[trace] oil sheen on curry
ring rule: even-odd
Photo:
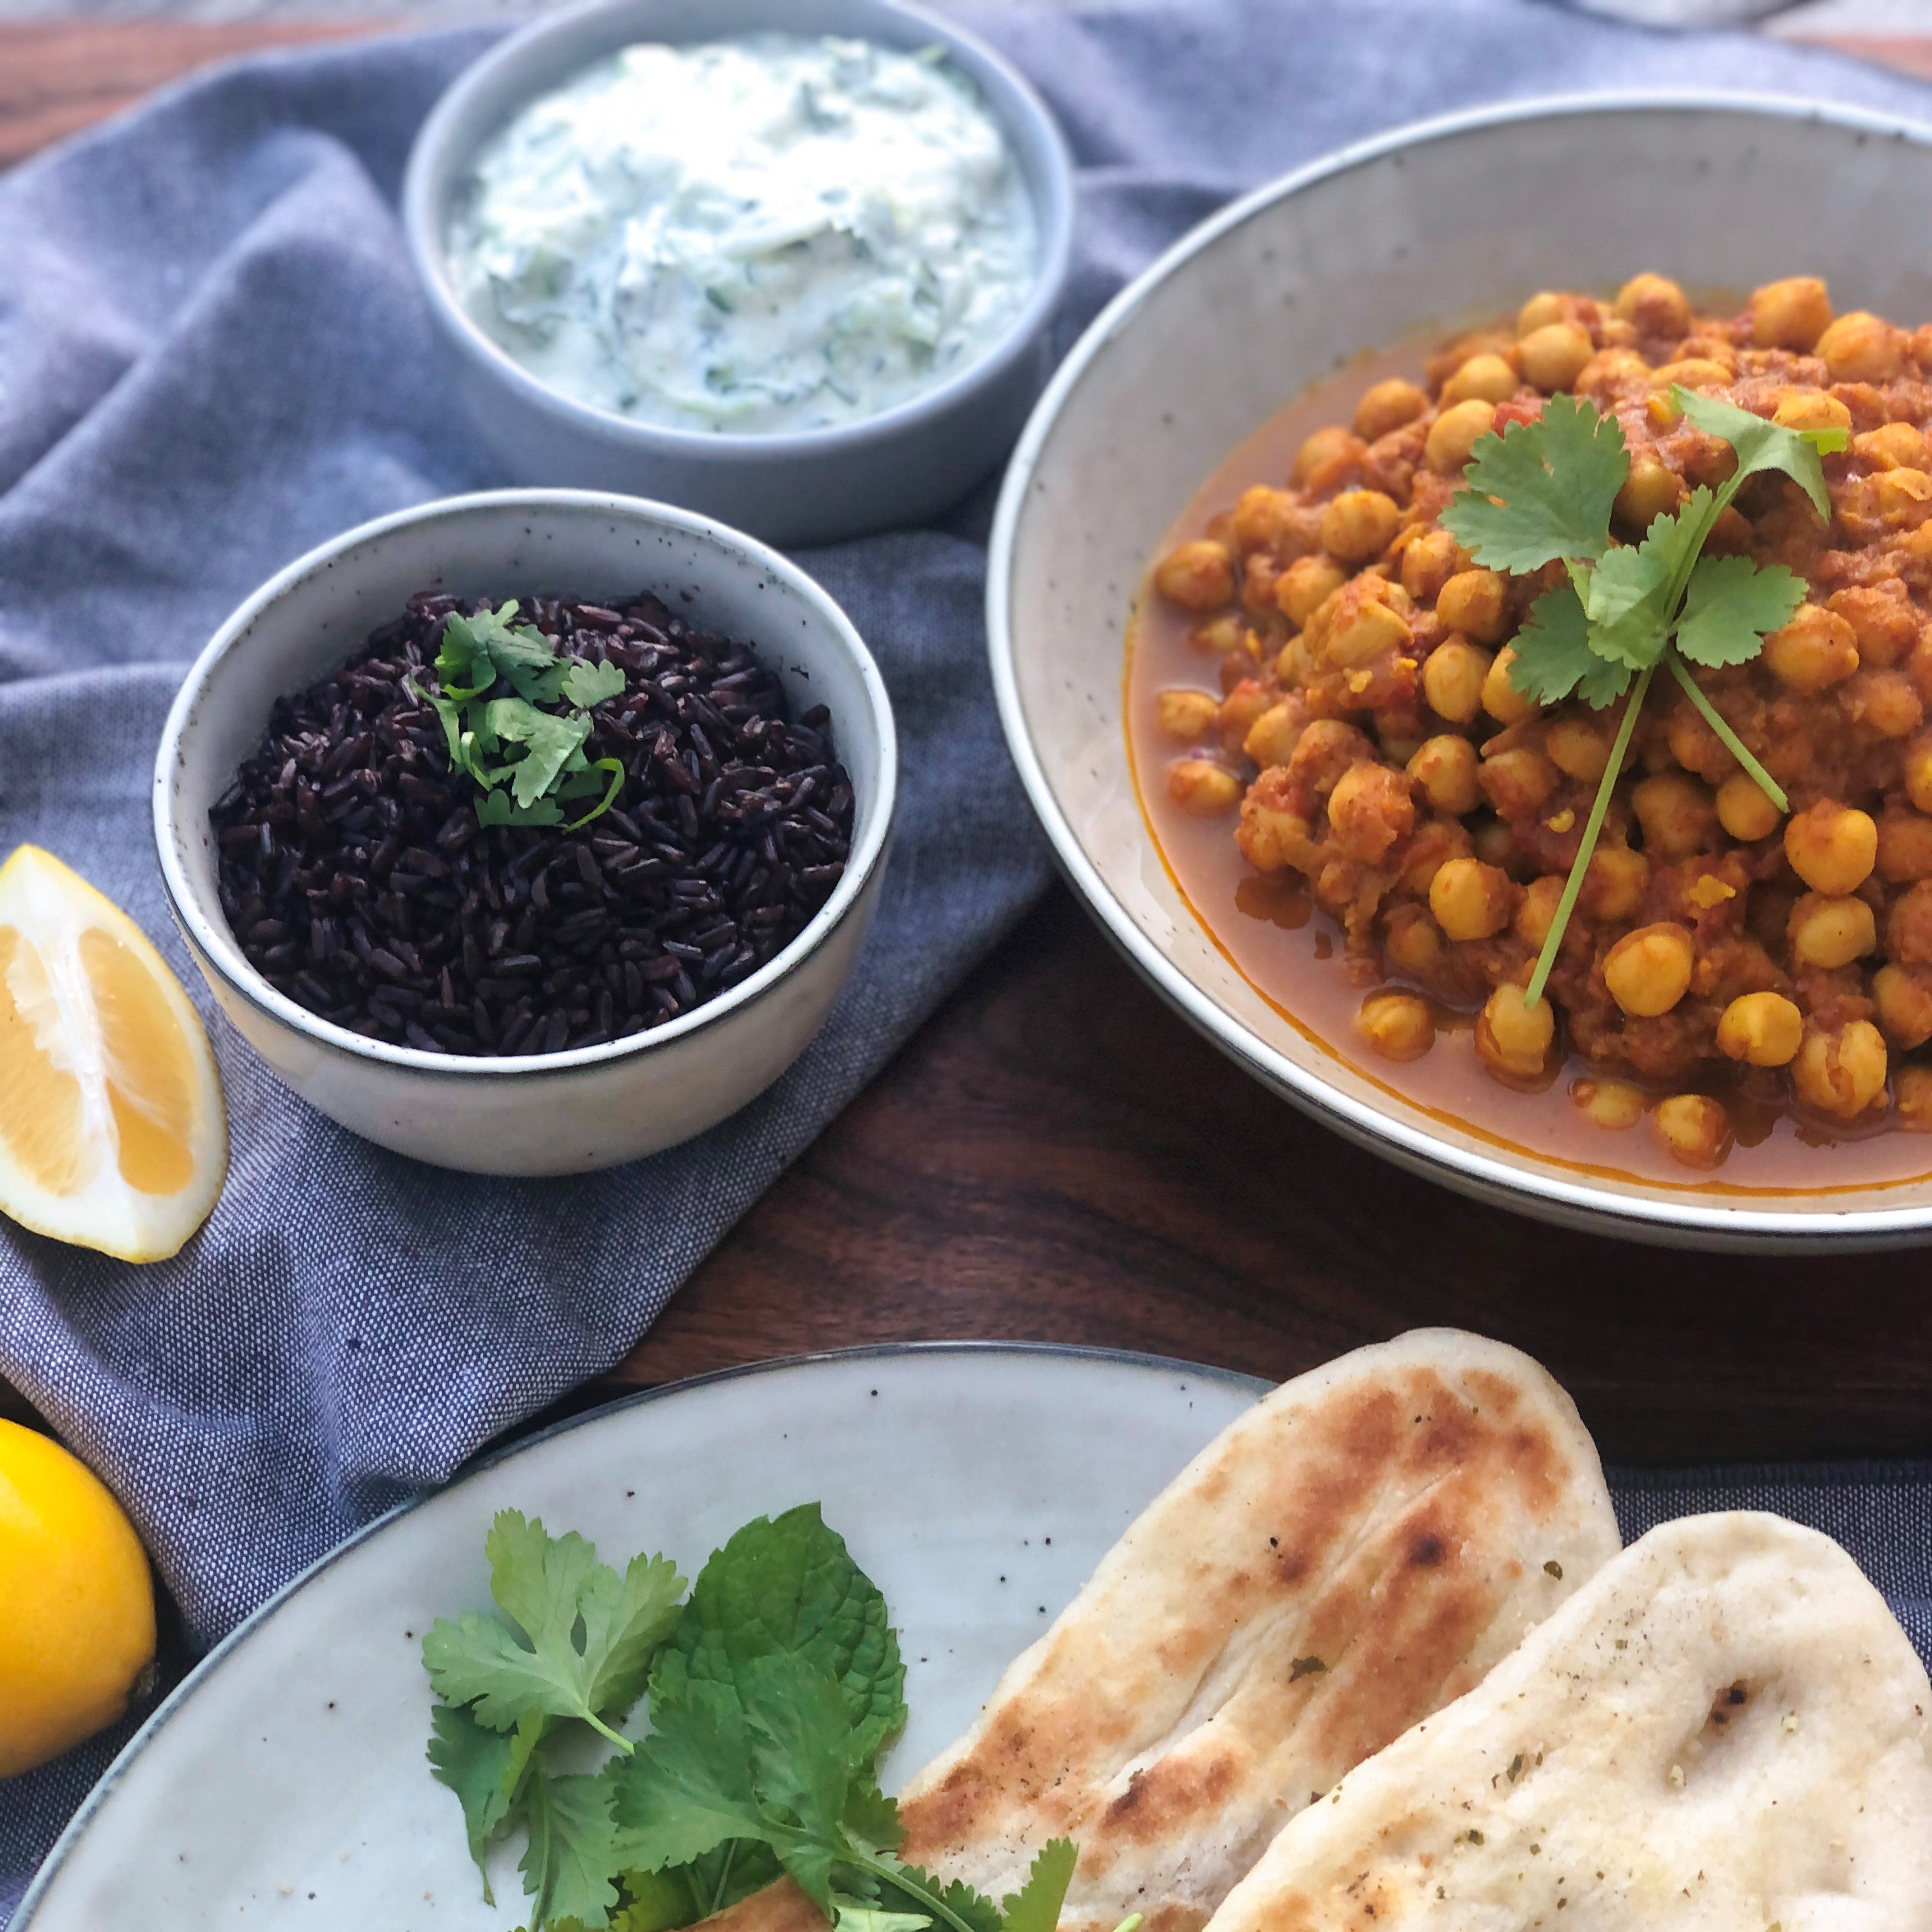
[[[1932,325],[1911,331],[1862,310],[1835,315],[1825,284],[1801,277],[1760,288],[1738,314],[1700,315],[1676,284],[1644,273],[1607,302],[1569,292],[1537,294],[1511,323],[1360,364],[1300,399],[1236,449],[1196,494],[1154,560],[1130,637],[1127,734],[1142,805],[1162,857],[1208,930],[1247,979],[1304,1030],[1385,1088],[1492,1139],[1588,1168],[1682,1185],[1774,1190],[1885,1186],[1932,1171]],[[1850,446],[1824,458],[1829,521],[1782,475],[1750,476],[1706,547],[1796,572],[1805,600],[1750,662],[1692,671],[1699,691],[1787,797],[1780,812],[1679,687],[1660,678],[1640,712],[1542,1001],[1525,1001],[1628,702],[1540,705],[1511,683],[1512,638],[1548,579],[1480,568],[1440,523],[1479,440],[1569,392],[1618,422],[1630,458],[1612,529],[1624,542],[1736,466],[1730,445],[1694,427],[1672,399],[1676,385],[1798,430],[1842,428]]]

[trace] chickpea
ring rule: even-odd
[[[1437,818],[1423,823],[1400,854],[1400,879],[1404,890],[1424,901],[1437,871],[1451,858],[1468,856],[1472,842],[1465,828],[1456,820]]]
[[[1588,331],[1575,322],[1560,321],[1548,324],[1523,337],[1520,346],[1524,378],[1538,388],[1550,394],[1569,389],[1595,352]]]
[[[1483,760],[1478,769],[1478,781],[1492,808],[1504,819],[1524,818],[1537,814],[1560,784],[1560,774],[1552,763],[1541,754],[1524,746],[1498,751]]]
[[[1723,364],[1708,356],[1688,356],[1661,366],[1654,370],[1651,380],[1660,391],[1667,392],[1671,387],[1679,385],[1693,389],[1724,385],[1731,380],[1732,372]],[[1673,404],[1670,407],[1670,420],[1674,421],[1678,413]]]
[[[1259,484],[1244,490],[1237,500],[1232,513],[1232,532],[1236,546],[1244,552],[1271,548],[1287,538],[1294,516],[1299,506],[1296,497],[1288,491]]]
[[[1492,404],[1508,400],[1521,387],[1521,379],[1508,360],[1498,353],[1484,352],[1470,356],[1444,384],[1439,400],[1445,410],[1472,400],[1479,400]]]
[[[1280,573],[1280,564],[1271,551],[1258,551],[1249,554],[1243,562],[1240,600],[1242,608],[1256,620],[1264,619],[1274,605],[1276,583]]]
[[[1385,602],[1364,598],[1350,608],[1339,608],[1323,641],[1328,661],[1336,668],[1346,670],[1358,667],[1384,652],[1400,648],[1408,643],[1410,633],[1406,618]]]
[[[1858,652],[1852,627],[1842,617],[1820,605],[1803,603],[1789,623],[1766,637],[1763,661],[1780,680],[1797,691],[1809,693],[1821,690],[1851,675],[1858,668]]]
[[[1352,764],[1337,780],[1328,797],[1328,812],[1331,836],[1346,856],[1371,866],[1379,862],[1394,845],[1413,830],[1415,814],[1408,785],[1404,776],[1370,759]]]
[[[1474,718],[1481,706],[1492,662],[1490,655],[1463,638],[1452,635],[1435,649],[1424,662],[1422,680],[1424,697],[1438,716],[1452,723],[1468,724]]]
[[[1614,501],[1615,514],[1633,530],[1646,530],[1657,516],[1675,511],[1684,497],[1682,478],[1651,449],[1641,449],[1632,455],[1629,472]]]
[[[1256,722],[1278,700],[1258,679],[1244,678],[1222,700],[1217,722],[1224,747],[1231,752],[1241,747]]]
[[[1442,585],[1436,598],[1437,614],[1451,630],[1462,632],[1480,644],[1490,644],[1500,641],[1508,626],[1508,608],[1506,580],[1500,573],[1488,569],[1473,568],[1456,572]]]
[[[1900,1125],[1907,1130],[1922,1132],[1932,1131],[1932,1067],[1908,1066],[1900,1070],[1894,1082],[1895,1106]]]
[[[1907,673],[1895,670],[1862,669],[1844,686],[1841,704],[1849,717],[1886,738],[1908,738],[1924,721],[1924,707]]]
[[[1714,842],[1718,818],[1712,795],[1704,785],[1682,773],[1667,772],[1644,778],[1633,788],[1631,805],[1642,830],[1646,849],[1667,859],[1682,859],[1708,849]]]
[[[1400,972],[1416,979],[1427,980],[1441,966],[1444,936],[1427,911],[1411,902],[1398,904],[1388,915],[1384,933],[1384,950],[1390,964]]]
[[[1646,855],[1624,846],[1600,844],[1592,856],[1580,891],[1579,904],[1588,916],[1607,920],[1622,920],[1634,915],[1648,889],[1652,868]]]
[[[1932,478],[1924,470],[1900,467],[1878,472],[1871,481],[1874,500],[1881,520],[1888,527],[1916,528],[1926,520],[1932,500]]]
[[[1477,808],[1481,796],[1477,782],[1478,756],[1469,740],[1455,734],[1441,734],[1426,740],[1407,764],[1407,776],[1421,789],[1433,810],[1459,818]]]
[[[1566,886],[1564,878],[1554,875],[1542,875],[1532,880],[1526,889],[1512,922],[1512,931],[1527,944],[1540,950],[1547,938]]]
[[[1344,563],[1361,565],[1382,554],[1394,535],[1401,518],[1401,511],[1392,499],[1381,491],[1359,488],[1346,490],[1334,498],[1324,509],[1320,525],[1322,548]]]
[[[1316,488],[1335,479],[1360,460],[1366,449],[1360,437],[1337,425],[1315,431],[1300,444],[1291,469],[1291,482],[1303,488]]]
[[[1564,775],[1583,783],[1593,783],[1600,779],[1607,765],[1610,746],[1603,734],[1583,717],[1572,715],[1558,717],[1548,725],[1544,735],[1544,750],[1550,758]]]
[[[1358,1018],[1358,1027],[1373,1050],[1384,1058],[1400,1061],[1412,1060],[1427,1053],[1434,1044],[1436,1030],[1433,1013],[1426,1001],[1413,994],[1392,991],[1372,994],[1364,1001]]]
[[[1480,1011],[1474,1034],[1478,1054],[1492,1071],[1516,1079],[1532,1079],[1544,1072],[1554,1038],[1556,1016],[1548,999],[1542,998],[1532,1007],[1525,1004],[1524,989],[1512,982],[1496,987]]]
[[[1731,1148],[1732,1137],[1729,1118],[1721,1103],[1709,1096],[1693,1094],[1673,1095],[1659,1102],[1652,1117],[1657,1132],[1666,1150],[1678,1161],[1694,1168],[1708,1171],[1721,1165]]]
[[[1906,338],[1900,330],[1867,311],[1852,311],[1838,318],[1822,332],[1815,345],[1815,352],[1825,361],[1832,382],[1883,383],[1898,376],[1904,369]]]
[[[1886,810],[1878,821],[1876,871],[1888,883],[1906,884],[1932,878],[1932,818],[1912,811],[1896,808]]]
[[[1445,862],[1432,882],[1429,895],[1430,910],[1444,934],[1452,940],[1463,941],[1490,938],[1508,923],[1518,890],[1502,870],[1474,858],[1458,858]]]
[[[1778,403],[1772,419],[1779,426],[1799,430],[1814,430],[1849,429],[1852,417],[1846,405],[1820,389],[1796,387],[1786,389]]]
[[[1234,560],[1226,544],[1204,538],[1180,544],[1156,568],[1155,581],[1160,592],[1171,602],[1191,611],[1205,612],[1229,602],[1234,593]]]
[[[1438,529],[1421,532],[1401,552],[1400,579],[1404,590],[1418,603],[1432,602],[1450,578],[1467,563],[1454,538],[1446,531]]]
[[[1247,628],[1239,614],[1228,611],[1194,626],[1188,632],[1188,641],[1197,650],[1222,657],[1244,647]]]
[[[1852,452],[1877,470],[1889,470],[1906,467],[1922,470],[1927,467],[1928,453],[1927,440],[1923,432],[1906,422],[1888,422],[1874,430],[1856,436],[1851,440]]]
[[[1761,349],[1783,349],[1809,353],[1832,320],[1832,312],[1826,282],[1815,278],[1797,276],[1762,286],[1752,295],[1748,306],[1754,346]]]
[[[1907,796],[1915,808],[1932,814],[1932,734],[1914,740],[1906,748],[1902,776]]]
[[[1918,1046],[1932,1037],[1932,971],[1923,967],[1886,964],[1874,974],[1871,986],[1880,1025],[1890,1044],[1906,1051]]]
[[[1912,884],[1891,907],[1886,920],[1886,950],[1890,959],[1898,963],[1932,964],[1932,881],[1923,881]]]
[[[1635,325],[1642,336],[1676,340],[1688,333],[1691,320],[1690,304],[1677,283],[1653,273],[1642,273],[1626,282],[1617,296],[1613,310],[1618,316]]]
[[[1595,1125],[1610,1131],[1624,1131],[1635,1125],[1645,1112],[1645,1098],[1640,1090],[1621,1081],[1586,1079],[1578,1081],[1570,1090],[1572,1100]]]
[[[1888,668],[1910,652],[1918,640],[1918,621],[1907,598],[1892,594],[1892,589],[1902,592],[1904,586],[1894,583],[1892,587],[1852,586],[1834,592],[1827,601],[1827,609],[1845,619],[1851,627],[1862,666]]]
[[[1510,825],[1492,817],[1486,817],[1474,824],[1470,832],[1472,848],[1478,860],[1508,874],[1511,866],[1518,864],[1522,856]]]
[[[1801,879],[1816,892],[1829,896],[1850,893],[1870,874],[1877,854],[1876,823],[1866,813],[1822,800],[1786,821],[1783,842],[1786,858]]]
[[[1218,720],[1221,702],[1210,693],[1195,689],[1175,688],[1160,692],[1156,701],[1160,727],[1167,735],[1187,743],[1198,742],[1214,730]]]
[[[1794,959],[1800,964],[1832,968],[1845,966],[1876,950],[1877,937],[1874,912],[1864,900],[1855,897],[1834,897],[1809,892],[1796,902],[1786,928]]]
[[[1607,346],[1600,350],[1579,374],[1574,386],[1579,394],[1603,392],[1647,380],[1651,372],[1650,365],[1641,356],[1626,346]]]
[[[1655,1017],[1675,1007],[1689,987],[1696,961],[1695,945],[1688,931],[1676,924],[1658,922],[1627,934],[1611,948],[1604,962],[1604,978],[1613,998],[1625,1013],[1640,1017]]]
[[[1263,768],[1287,764],[1307,721],[1304,706],[1298,698],[1276,703],[1262,712],[1246,734],[1241,746],[1246,755]]]
[[[1372,386],[1358,400],[1354,420],[1355,434],[1370,442],[1408,424],[1426,411],[1430,400],[1425,391],[1413,382],[1399,378],[1390,378]]]
[[[1314,850],[1307,820],[1281,803],[1279,790],[1269,784],[1274,773],[1264,773],[1244,798],[1235,835],[1236,845],[1249,862],[1264,873],[1306,866],[1312,859]]]
[[[1786,1065],[1798,1052],[1803,1032],[1803,1015],[1793,1001],[1774,992],[1760,991],[1742,995],[1730,1001],[1720,1019],[1716,1037],[1718,1048],[1730,1058],[1763,1068]]]
[[[1425,458],[1430,470],[1442,476],[1460,476],[1468,464],[1474,444],[1492,429],[1495,412],[1493,404],[1480,398],[1470,398],[1444,410],[1430,428],[1425,446]]]
[[[1512,646],[1505,646],[1491,662],[1481,686],[1481,706],[1498,722],[1506,726],[1523,722],[1536,713],[1540,707],[1536,699],[1516,689],[1509,678],[1510,668],[1516,662],[1516,654]]]
[[[1888,1054],[1883,1036],[1869,1022],[1853,1020],[1835,1034],[1818,1028],[1808,1028],[1792,1066],[1792,1084],[1799,1100],[1816,1109],[1841,1120],[1852,1120],[1882,1096],[1887,1077]]]
[[[1240,798],[1241,788],[1235,776],[1220,766],[1198,758],[1180,760],[1168,768],[1169,798],[1191,814],[1204,817],[1216,816],[1232,808]]]
[[[1718,820],[1730,836],[1742,842],[1754,842],[1769,836],[1778,827],[1780,818],[1779,810],[1753,778],[1740,771],[1724,781],[1717,791],[1715,802]]]
[[[1574,309],[1574,298],[1557,292],[1544,291],[1533,296],[1520,308],[1515,323],[1519,338],[1527,337],[1549,326],[1571,319]]]
[[[1348,582],[1347,573],[1328,556],[1311,555],[1297,559],[1276,580],[1274,596],[1276,608],[1293,623],[1303,627],[1328,597],[1340,590]]]

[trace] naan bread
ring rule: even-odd
[[[1925,1669],[1878,1594],[1834,1542],[1778,1517],[1742,1512],[1681,1520],[1654,1530],[1597,1576],[1470,1694],[1363,1765],[1286,1828],[1216,1916],[1211,1932],[1926,1932],[1932,1925],[1932,1700]]]
[[[1618,1536],[1594,1449],[1568,1397],[1540,1366],[1515,1350],[1460,1332],[1437,1329],[1362,1349],[1280,1388],[1214,1441],[1135,1522],[1048,1633],[1010,1666],[974,1729],[916,1779],[902,1798],[904,1858],[998,1898],[1017,1889],[1046,1840],[1071,1836],[1082,1848],[1061,1932],[1107,1932],[1138,1910],[1152,1932],[1196,1932],[1292,1814],[1412,1724],[1466,1690],[1618,1549]],[[795,1889],[776,1886],[726,1914],[736,1932],[823,1932],[823,1920]]]

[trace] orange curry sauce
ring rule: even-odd
[[[1292,871],[1264,875],[1246,862],[1234,841],[1234,815],[1192,817],[1169,798],[1165,775],[1190,750],[1160,730],[1156,704],[1161,691],[1187,687],[1221,697],[1219,660],[1188,641],[1198,619],[1154,592],[1152,568],[1178,544],[1199,536],[1251,484],[1283,483],[1304,439],[1326,424],[1348,422],[1364,389],[1392,375],[1420,381],[1426,361],[1444,338],[1436,335],[1362,356],[1298,397],[1235,448],[1198,486],[1150,558],[1129,619],[1124,693],[1126,746],[1137,799],[1156,848],[1181,895],[1211,939],[1254,988],[1306,1038],[1376,1086],[1503,1148],[1587,1173],[1712,1194],[1859,1190],[1932,1179],[1932,1146],[1882,1113],[1849,1126],[1794,1110],[1780,1070],[1714,1066],[1695,1078],[1647,1088],[1652,1100],[1689,1089],[1717,1096],[1729,1112],[1735,1142],[1718,1172],[1700,1174],[1672,1159],[1647,1116],[1624,1130],[1606,1130],[1582,1111],[1577,1090],[1602,1076],[1575,1056],[1552,1064],[1540,1088],[1506,1086],[1486,1071],[1474,1049],[1474,1011],[1456,1012],[1432,995],[1438,1036],[1426,1055],[1396,1064],[1370,1048],[1356,1024],[1365,996],[1380,986],[1422,991],[1393,976],[1365,985],[1349,975],[1338,923],[1313,903],[1306,880]],[[1621,1070],[1616,1079],[1643,1086]]]

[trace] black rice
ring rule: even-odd
[[[782,686],[744,644],[696,629],[648,593],[616,609],[546,598],[522,598],[518,622],[534,622],[560,656],[608,660],[625,672],[625,691],[596,708],[586,758],[617,758],[626,774],[615,806],[579,830],[478,825],[474,780],[452,771],[438,715],[409,688],[436,689],[434,665],[447,616],[486,608],[421,592],[339,670],[274,707],[264,744],[212,811],[222,908],[246,956],[273,986],[324,1019],[369,1037],[442,1054],[509,1057],[591,1046],[646,1031],[716,998],[780,952],[826,902],[849,859],[854,799],[821,705],[791,720]]]

